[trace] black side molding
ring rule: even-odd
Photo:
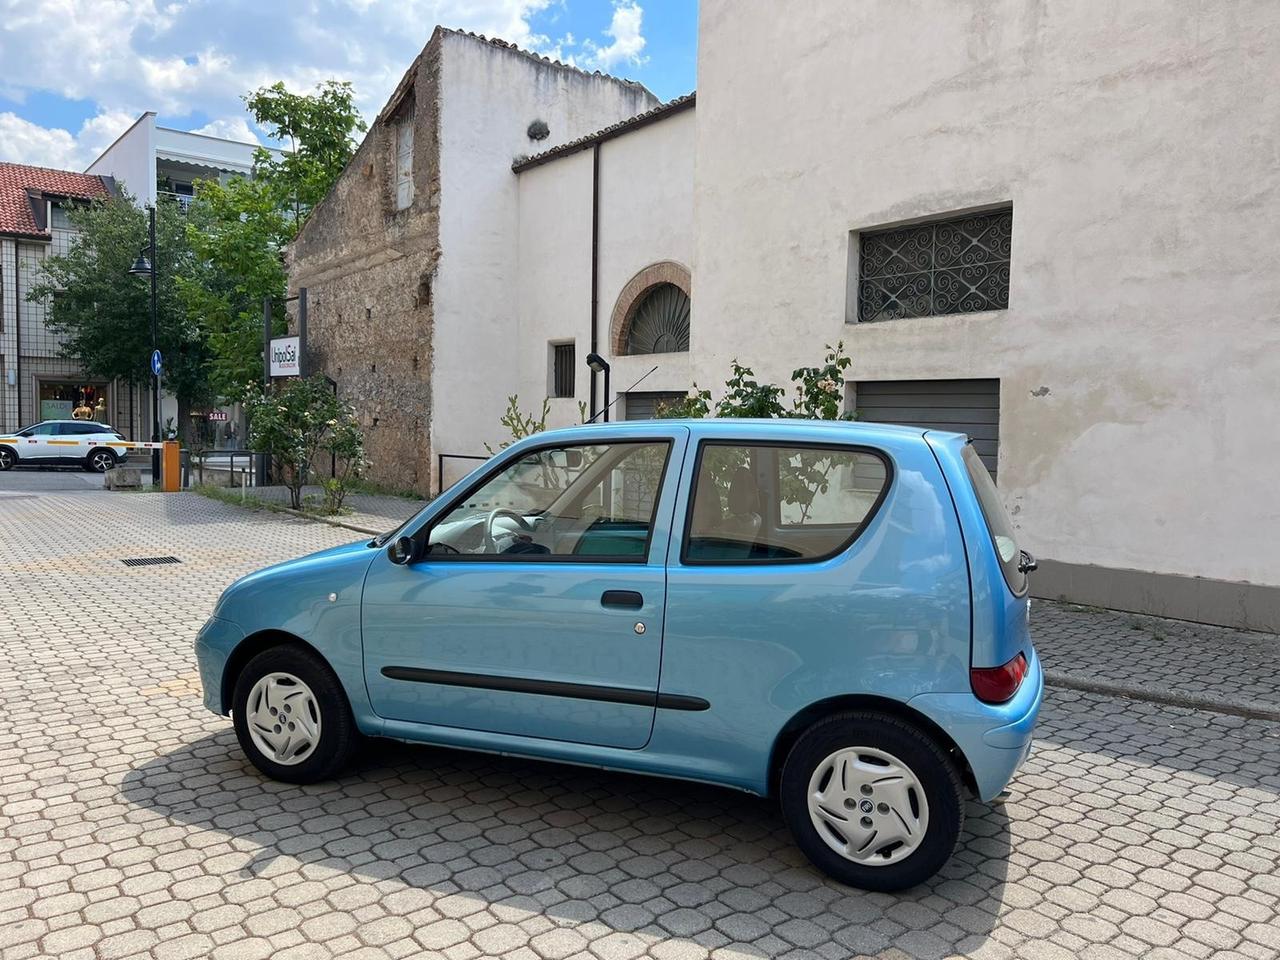
[[[703,711],[709,709],[710,703],[702,698],[629,688],[539,680],[524,678],[487,675],[399,666],[386,666],[381,669],[381,674],[389,679],[509,692],[514,692],[690,711]]]

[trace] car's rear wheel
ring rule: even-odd
[[[95,449],[90,452],[85,461],[85,469],[91,472],[104,473],[115,468],[117,461],[115,454],[110,449]]]
[[[13,450],[5,446],[0,446],[0,471],[10,470],[17,463],[17,457]]]
[[[783,813],[799,847],[816,866],[839,881],[865,889],[891,891],[915,886],[932,876],[949,860],[959,837],[964,815],[962,789],[954,764],[927,734],[898,718],[876,713],[842,713],[818,722],[799,737],[786,758],[779,787]]]
[[[345,693],[330,667],[311,650],[293,643],[269,648],[251,659],[237,679],[232,698],[233,723],[242,748],[254,766],[271,778],[292,783],[310,783],[329,778],[344,768],[353,756],[359,737]]]

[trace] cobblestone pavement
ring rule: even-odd
[[[1033,754],[1003,804],[972,804],[959,851],[938,880],[903,895],[866,894],[829,882],[805,865],[770,802],[719,789],[579,768],[387,743],[371,748],[351,775],[333,783],[301,788],[264,781],[243,761],[227,720],[202,711],[190,640],[226,582],[259,565],[352,539],[350,532],[277,514],[253,513],[193,495],[99,494],[0,497],[0,945],[0,957],[150,958],[475,957],[545,958],[884,957],[1276,958],[1280,945],[1280,724],[1066,690],[1050,691]],[[168,554],[184,562],[165,567],[124,568],[122,557]]]
[[[1124,689],[1138,696],[1162,695],[1178,699],[1191,706],[1229,706],[1280,719],[1280,636],[1042,601],[1032,601],[1036,644],[1046,670],[1059,682]]]

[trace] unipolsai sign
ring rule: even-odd
[[[300,336],[288,336],[271,339],[269,347],[270,376],[275,377],[300,376]]]

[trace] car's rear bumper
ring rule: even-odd
[[[206,709],[224,716],[228,711],[230,705],[223,702],[223,679],[227,661],[232,651],[244,638],[243,630],[230,621],[213,617],[208,620],[198,633],[195,642],[195,653],[203,690],[203,701]]]
[[[1012,700],[996,705],[982,703],[971,693],[949,693],[923,694],[910,699],[909,705],[928,717],[949,735],[963,754],[973,774],[979,797],[987,801],[999,795],[1030,752],[1034,728],[1043,698],[1043,674],[1038,656],[1031,647],[1027,674]]]

